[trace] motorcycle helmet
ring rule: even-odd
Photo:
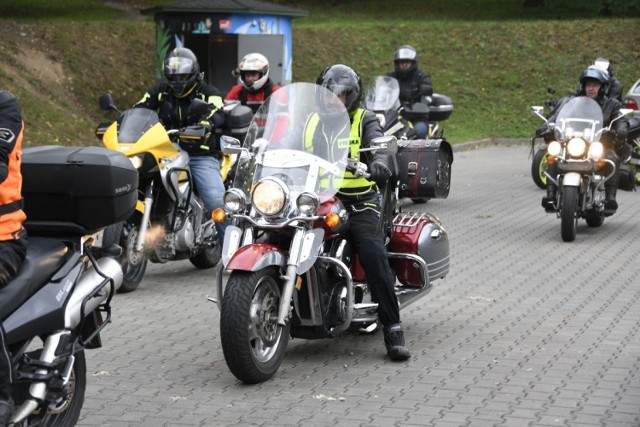
[[[342,64],[336,64],[326,68],[317,78],[316,84],[326,88],[338,96],[346,93],[346,99],[344,103],[346,109],[350,114],[357,109],[360,104],[362,95],[362,84],[359,75],[351,68]]]
[[[164,74],[173,95],[179,98],[189,95],[197,85],[203,78],[203,73],[201,73],[197,58],[193,52],[186,48],[175,48],[169,53],[165,59],[163,68]]]
[[[261,89],[267,81],[269,77],[269,63],[266,57],[259,53],[250,53],[243,57],[233,75],[239,78],[240,83],[250,92],[255,92]],[[245,79],[245,72],[256,72],[260,73],[259,79],[249,84]]]
[[[412,72],[417,69],[417,64],[418,58],[417,51],[412,46],[408,45],[404,45],[397,49],[394,55],[394,64],[396,72],[403,75]],[[400,61],[411,61],[411,65],[409,69],[401,69],[399,66]]]
[[[607,93],[609,81],[609,75],[607,71],[595,65],[591,65],[583,72],[580,78],[580,94],[584,95],[586,93],[585,89],[587,80],[595,80],[600,82],[601,86],[598,92],[598,98],[602,97]]]

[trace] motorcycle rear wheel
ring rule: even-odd
[[[111,225],[105,231],[105,235],[104,240],[106,244],[117,242],[122,248],[122,254],[118,260],[123,270],[123,282],[117,292],[120,293],[128,293],[136,290],[144,277],[148,263],[148,259],[143,251],[136,251],[135,247],[139,232],[139,226],[141,218],[134,216],[123,223]]]
[[[574,241],[576,236],[578,219],[576,213],[578,202],[578,187],[570,186],[562,188],[561,217],[561,234],[563,241],[568,242]]]
[[[41,404],[40,408],[25,420],[25,425],[38,425],[50,427],[64,427],[76,425],[79,418],[84,401],[86,386],[86,361],[84,351],[80,351],[74,354],[75,358],[69,382],[64,391],[60,390],[48,390],[46,397],[46,401]],[[16,402],[16,406],[29,396],[29,389],[30,383],[18,383],[14,388],[14,399]],[[64,360],[59,365],[59,371],[62,371],[64,367]],[[39,352],[31,356],[35,358],[39,357]],[[20,396],[16,400],[15,395]]]
[[[547,150],[538,150],[534,155],[531,168],[531,172],[534,183],[541,189],[546,189],[547,185],[547,176],[543,173],[548,169],[547,158]]]
[[[221,312],[220,325],[221,342],[226,363],[231,371],[238,379],[247,384],[253,384],[263,382],[271,378],[279,368],[285,353],[289,338],[290,322],[283,326],[277,324],[277,317],[281,296],[279,281],[279,273],[277,267],[269,267],[255,272],[236,271],[232,272],[226,286]]]

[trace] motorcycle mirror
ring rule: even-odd
[[[220,144],[221,150],[223,154],[237,154],[242,152],[241,143],[238,139],[227,135],[222,135],[220,138]]]
[[[533,116],[536,116],[547,122],[547,120],[542,114],[544,110],[544,107],[542,106],[532,106],[531,108],[531,112]]]
[[[209,104],[201,100],[196,98],[192,102],[189,106],[187,112],[188,118],[193,119],[197,119],[207,114],[209,108]]]
[[[621,114],[621,117],[624,117],[629,115],[635,111],[632,109],[624,108],[619,110]]]
[[[371,141],[371,150],[379,154],[395,155],[398,150],[398,146],[396,136],[390,135],[376,138]]]
[[[120,112],[114,103],[111,94],[107,93],[108,94],[104,94],[99,97],[99,103],[100,109],[105,110],[113,110],[119,112]]]

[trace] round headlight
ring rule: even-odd
[[[129,157],[130,160],[134,168],[138,169],[142,166],[143,162],[143,157],[140,155],[135,155],[137,156],[133,156]]]
[[[604,147],[602,143],[600,142],[594,142],[590,144],[589,149],[589,156],[595,159],[599,159],[602,158],[604,151]]]
[[[572,138],[568,143],[567,148],[568,152],[572,157],[576,157],[583,156],[585,152],[586,148],[586,142],[581,138]]]
[[[561,150],[561,144],[557,141],[553,141],[551,142],[550,142],[547,150],[548,150],[549,155],[553,156],[557,156],[560,154]]]
[[[224,205],[227,210],[233,213],[237,213],[245,209],[246,202],[244,193],[240,190],[236,188],[233,188],[226,191],[223,197]]]
[[[260,214],[268,217],[277,215],[282,211],[286,204],[286,192],[283,186],[279,183],[270,179],[265,179],[258,182],[254,187],[252,194],[252,203],[255,208]]]
[[[318,198],[314,193],[303,192],[297,197],[296,204],[298,209],[302,214],[307,215],[314,215],[318,208],[320,203]]]

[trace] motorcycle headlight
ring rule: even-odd
[[[561,144],[557,141],[553,141],[549,143],[547,150],[549,154],[549,155],[554,156],[554,157],[559,155],[562,149]]]
[[[569,154],[573,157],[579,157],[585,155],[586,146],[586,142],[581,138],[571,138],[568,143],[567,148]]]
[[[129,158],[134,168],[138,169],[142,166],[143,162],[143,156],[141,155],[130,156]]]
[[[267,178],[260,181],[255,185],[252,194],[252,203],[258,213],[267,217],[272,217],[277,215],[283,210],[286,205],[287,197],[287,192],[283,184],[280,183],[275,180]]]
[[[233,213],[237,213],[244,210],[246,203],[245,195],[242,191],[236,188],[233,188],[226,191],[223,197],[224,205],[227,210]]]
[[[297,197],[296,202],[297,207],[300,212],[305,215],[314,215],[318,208],[320,204],[318,197],[314,193],[303,192]]]
[[[591,158],[598,159],[602,158],[604,153],[604,147],[602,143],[600,142],[594,142],[590,144],[589,149],[589,155]]]

